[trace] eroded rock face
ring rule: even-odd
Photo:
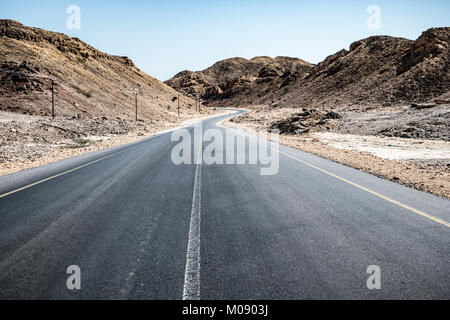
[[[415,66],[425,61],[427,63],[432,62],[429,60],[438,60],[437,63],[444,63],[449,61],[450,32],[449,28],[434,28],[428,30],[422,34],[420,38],[412,44],[411,48],[402,56],[401,63],[397,70],[397,74],[400,75],[410,70]]]
[[[140,119],[164,120],[175,119],[175,114],[170,110],[176,107],[172,99],[177,95],[176,91],[138,69],[128,57],[111,56],[92,47],[78,39],[63,34],[25,26],[18,22],[10,20],[0,20],[0,110],[33,115],[45,115],[51,113],[51,100],[52,80],[54,81],[56,112],[57,116],[77,117],[80,113],[85,117],[112,117],[135,118],[134,90],[137,86],[141,88],[142,95],[139,101],[143,107],[139,111]],[[180,108],[188,114],[195,102],[185,96]]]
[[[307,76],[314,66],[302,60],[293,58],[285,57],[269,58],[271,57],[257,57],[250,60],[239,58],[234,58],[225,60],[218,62],[208,69],[199,72],[185,71],[181,72],[165,83],[179,91],[192,96],[198,95],[210,105],[238,105],[245,102],[259,99],[269,93],[274,89],[278,89],[286,86],[294,80]]]
[[[415,41],[399,38],[384,36],[375,36],[352,43],[349,51],[343,50],[327,58],[316,67],[306,78],[295,81],[289,93],[285,95],[281,93],[275,94],[276,104],[283,107],[348,108],[364,108],[368,105],[381,107],[424,102],[444,94],[450,90],[450,71],[449,48],[450,28],[437,28],[427,30]]]
[[[115,60],[127,66],[134,67],[134,63],[127,57],[114,56],[103,53],[88,45],[79,39],[77,38],[72,38],[64,34],[44,30],[37,28],[32,28],[25,26],[18,22],[13,20],[0,20],[0,37],[5,37],[21,41],[27,41],[37,43],[47,43],[53,45],[62,53],[71,53],[86,59],[90,57],[95,58],[101,58]]]

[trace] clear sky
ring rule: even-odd
[[[372,35],[381,34],[415,39],[429,27],[450,26],[450,0],[444,0],[388,0],[353,1],[287,0],[172,0],[148,1],[131,0],[125,1],[81,0],[59,1],[41,0],[0,0],[0,18],[14,19],[26,25],[64,33],[81,39],[96,48],[110,54],[128,56],[145,72],[164,81],[181,70],[201,70],[222,59],[239,56],[246,58],[263,55],[270,56],[289,56],[298,57],[313,63],[318,63],[328,56],[343,48],[348,48],[352,42]],[[81,11],[81,29],[69,29],[66,24],[69,16],[66,12],[69,5],[77,5]],[[367,8],[373,4],[381,10],[378,29],[368,27],[367,22],[374,12],[367,13]]]

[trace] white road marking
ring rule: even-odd
[[[78,170],[86,167],[106,159],[118,154],[119,154],[127,150],[128,149],[126,149],[114,153],[110,155],[101,158],[87,163],[70,170],[68,170],[59,174],[46,178],[31,184],[25,186],[20,188],[1,195],[0,194],[0,199],[8,196],[13,194],[27,189],[45,182],[59,177]]]
[[[197,161],[195,177],[191,215],[189,236],[186,263],[183,296],[183,300],[200,300],[200,236],[201,214],[201,174],[202,164],[200,159],[202,155],[202,146],[200,141],[200,151],[198,154],[199,159]]]

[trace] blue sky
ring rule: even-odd
[[[15,19],[26,25],[57,31],[79,38],[98,49],[111,54],[128,56],[145,72],[162,80],[166,80],[181,70],[201,70],[222,59],[238,56],[248,58],[261,55],[274,56],[293,56],[315,63],[343,48],[348,48],[352,42],[372,35],[383,34],[414,39],[429,27],[450,26],[450,1],[379,0],[359,1],[246,0],[142,1],[135,0],[121,1],[86,0],[56,1],[44,0],[40,1],[0,0],[0,18]],[[69,16],[66,12],[68,5],[78,5],[81,10],[81,30],[68,30],[66,23]],[[379,29],[369,29],[366,24],[370,15],[365,11],[371,4],[381,8],[381,25]]]

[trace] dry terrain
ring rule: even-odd
[[[435,28],[425,31],[416,41],[379,35],[354,42],[350,47],[333,54],[316,66],[297,58],[281,57],[257,57],[253,59],[234,58],[220,61],[202,72],[182,71],[164,84],[136,68],[130,59],[102,53],[78,39],[61,34],[24,26],[12,20],[0,20],[0,174],[9,173],[62,159],[85,152],[135,140],[178,125],[183,121],[197,117],[197,97],[211,108],[201,107],[201,114],[206,115],[213,113],[212,107],[247,107],[253,111],[237,117],[226,124],[242,128],[254,128],[280,132],[283,143],[415,188],[450,198],[450,28]],[[56,119],[50,117],[52,79],[55,83]],[[139,121],[135,122],[134,90],[139,93]],[[177,110],[179,101],[181,107],[179,116]]]
[[[296,81],[286,95],[276,91],[272,96],[265,97],[265,102],[279,107],[353,109],[362,110],[373,107],[384,107],[426,102],[447,93],[450,89],[450,28],[436,28],[425,31],[416,41],[386,36],[376,36],[354,42],[348,50],[344,49],[337,53],[330,56],[316,66],[315,70],[304,79]]]
[[[200,113],[196,109],[195,101],[177,92],[165,84],[141,71],[126,57],[113,56],[99,51],[78,39],[62,34],[25,26],[13,20],[0,20],[0,175],[23,170],[84,153],[135,140],[178,125],[185,120],[213,113],[210,109],[200,106]],[[52,79],[54,83],[56,119],[51,119],[52,99]],[[138,117],[139,121],[135,122],[135,92],[138,92]],[[180,97],[180,114],[178,114],[178,97]]]
[[[27,27],[15,21],[7,20],[0,20],[0,110],[25,114],[45,116],[51,114],[51,80],[55,81],[56,116],[89,118],[102,117],[119,120],[134,119],[135,113],[135,90],[139,91],[139,118],[145,120],[177,121],[177,113],[178,101],[174,100],[178,93],[160,81],[142,72],[126,57],[113,56],[99,51],[78,39],[61,34],[40,29]],[[187,114],[195,114],[195,101],[181,94],[181,112]]]

